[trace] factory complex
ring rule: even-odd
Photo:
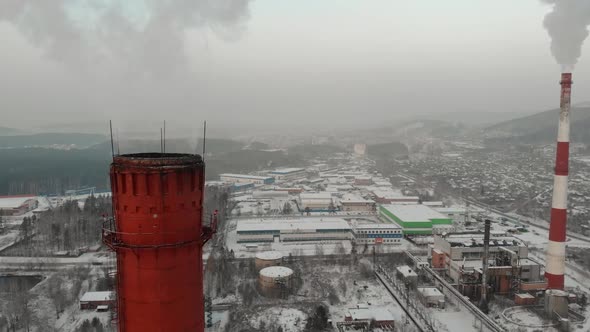
[[[409,235],[423,235],[432,234],[438,229],[444,228],[453,224],[453,220],[429,207],[422,204],[408,204],[398,205],[388,204],[379,206],[379,217],[385,222],[394,223],[398,225],[402,228],[404,234]]]

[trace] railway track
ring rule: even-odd
[[[374,271],[377,278],[391,295],[402,309],[405,313],[407,317],[411,320],[414,326],[421,332],[435,332],[435,330],[431,328],[423,326],[415,316],[411,313],[398,296],[395,292],[391,290],[391,287],[381,274],[381,273],[377,271],[380,267]]]
[[[498,324],[491,318],[485,314],[476,306],[468,300],[457,290],[445,280],[437,274],[429,267],[424,267],[425,271],[426,271],[432,276],[446,289],[454,295],[456,299],[460,302],[478,319],[491,331],[496,332],[507,332],[504,328]]]

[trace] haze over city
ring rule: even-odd
[[[0,205],[0,332],[514,332],[590,332],[590,131],[590,0],[400,1],[318,0],[0,0]]]
[[[0,6],[0,35],[3,41],[1,85],[5,94],[1,101],[5,124],[21,127],[70,122],[104,122],[111,118],[122,127],[138,120],[159,122],[165,118],[173,125],[209,120],[212,126],[229,128],[253,125],[340,127],[382,125],[388,121],[429,114],[490,112],[522,114],[551,109],[554,105],[557,67],[550,51],[550,40],[542,21],[552,6],[535,0],[515,1],[340,1],[311,1],[239,0],[151,3],[135,0],[122,3],[104,1],[43,3],[5,0]],[[590,71],[590,61],[587,56],[578,62],[576,72]],[[575,89],[588,90],[590,83],[586,77],[578,77]]]

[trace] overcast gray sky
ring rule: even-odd
[[[0,104],[3,126],[38,126],[49,123],[105,121],[111,118],[127,127],[135,118],[143,122],[167,120],[173,125],[184,126],[207,119],[214,127],[244,126],[251,124],[273,124],[359,126],[384,125],[401,116],[434,112],[518,112],[550,109],[558,106],[560,68],[550,54],[550,39],[541,22],[551,7],[536,0],[455,0],[451,1],[363,0],[221,0],[173,1],[171,6],[164,1],[136,0],[117,1],[111,0],[62,1],[2,0],[0,7],[0,85],[2,93]],[[586,42],[574,75],[574,102],[590,100],[590,43]]]

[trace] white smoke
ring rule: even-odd
[[[578,61],[581,54],[583,42],[589,35],[588,27],[590,24],[590,0],[541,0],[544,2],[553,5],[553,10],[544,18],[544,25],[548,32],[552,40],[551,45],[551,51],[556,60],[560,64],[566,69],[571,69]]]
[[[222,38],[235,38],[240,32],[249,15],[249,0],[127,0],[123,1],[101,0],[0,0],[0,21],[6,21],[16,26],[27,39],[43,50],[46,55],[67,65],[74,65],[78,68],[101,67],[117,70],[123,70],[138,74],[164,74],[178,70],[183,70],[188,61],[185,46],[186,32],[191,29],[207,27]]]

